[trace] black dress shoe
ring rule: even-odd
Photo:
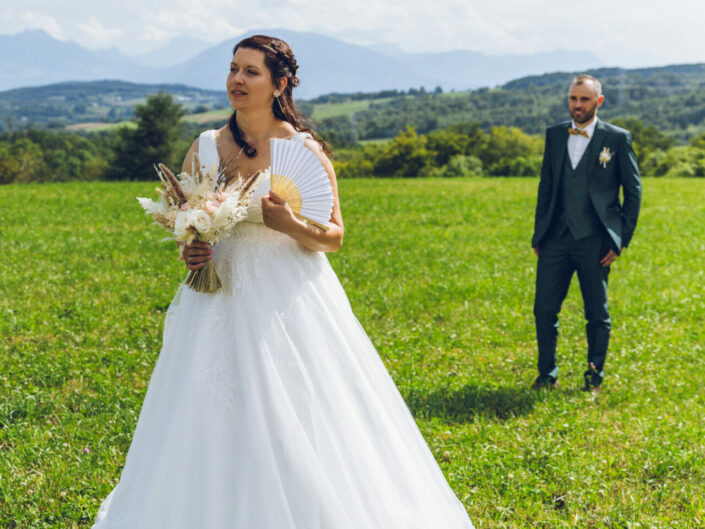
[[[584,391],[593,392],[597,392],[601,391],[602,378],[598,372],[594,369],[589,369],[584,372],[584,385],[582,389]]]
[[[557,378],[549,376],[539,375],[531,387],[532,389],[537,391],[543,389],[553,389],[558,387],[558,382]]]

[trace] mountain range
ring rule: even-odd
[[[598,67],[604,63],[589,51],[557,51],[528,55],[508,55],[494,56],[467,50],[430,53],[405,53],[393,45],[359,46],[325,35],[281,29],[251,31],[215,45],[187,37],[178,37],[156,51],[137,56],[127,56],[115,49],[96,51],[86,49],[75,43],[57,40],[41,30],[29,30],[13,35],[0,35],[0,90],[62,82],[111,79],[152,84],[177,83],[210,90],[223,90],[233,45],[243,37],[256,33],[270,34],[286,40],[292,47],[301,66],[299,72],[301,83],[295,94],[297,98],[306,99],[329,93],[371,92],[390,89],[426,88],[432,89],[439,85],[445,90],[461,90],[496,86],[523,76],[558,71],[575,71]]]

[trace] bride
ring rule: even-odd
[[[452,492],[380,358],[352,312],[346,296],[323,252],[338,250],[343,242],[343,227],[334,171],[326,155],[327,145],[303,125],[292,98],[292,88],[298,84],[296,61],[289,46],[279,39],[254,35],[236,44],[226,85],[234,112],[227,127],[202,133],[188,153],[183,170],[190,170],[194,152],[205,168],[230,159],[243,177],[269,166],[269,138],[285,138],[303,144],[317,155],[329,173],[335,199],[328,232],[299,220],[284,201],[269,191],[269,181],[260,183],[245,221],[213,248],[198,242],[184,248],[183,257],[189,270],[196,270],[212,259],[225,285],[214,294],[197,293],[182,285],[167,312],[162,350],[154,370],[119,483],[102,504],[93,529],[472,529],[465,509]]]

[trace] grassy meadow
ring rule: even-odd
[[[701,179],[645,179],[642,215],[632,245],[614,265],[609,279],[613,332],[603,391],[596,395],[580,392],[585,364],[584,318],[576,278],[564,306],[559,341],[560,389],[532,393],[536,359],[532,311],[535,262],[530,243],[537,179],[495,179],[455,180],[342,180],[340,189],[346,233],[344,248],[329,257],[361,322],[373,340],[452,487],[478,528],[705,528],[705,264],[705,182]],[[185,271],[171,243],[160,242],[164,235],[141,211],[134,196],[152,196],[152,183],[78,183],[0,187],[0,527],[18,529],[90,527],[99,505],[117,481],[160,346],[164,314]]]

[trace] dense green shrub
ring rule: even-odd
[[[447,178],[458,177],[467,177],[480,176],[484,175],[482,162],[478,157],[470,155],[459,154],[452,157],[447,164],[436,168],[431,172],[431,176]]]
[[[102,178],[107,167],[111,152],[109,142],[106,138],[99,136],[88,138],[76,134],[58,133],[41,130],[31,130],[23,132],[3,135],[0,139],[0,184],[35,182],[59,182],[73,180],[96,180]]]
[[[346,151],[342,159],[334,163],[339,178],[358,177],[421,177],[425,176],[454,177],[487,175],[492,176],[537,176],[540,171],[543,147],[543,138],[528,135],[514,127],[493,127],[488,134],[475,123],[455,125],[423,135],[410,127],[388,142],[351,151]]]

